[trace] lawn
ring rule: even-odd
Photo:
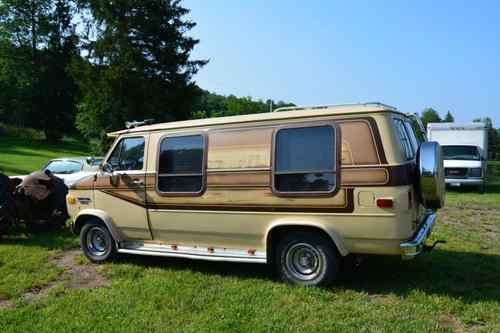
[[[67,250],[77,246],[78,240],[67,231],[50,234],[25,235],[21,233],[0,241],[0,332],[21,332],[90,331],[94,332],[153,331],[191,332],[230,331],[246,332],[263,331],[327,332],[338,331],[388,331],[484,332],[500,331],[500,237],[500,186],[493,182],[486,195],[467,191],[458,191],[447,194],[447,207],[440,212],[440,218],[432,239],[445,239],[447,243],[414,261],[404,262],[392,257],[370,257],[359,267],[346,263],[342,276],[336,285],[329,289],[292,287],[277,281],[265,266],[129,256],[112,263],[99,266],[89,264],[77,251],[70,257]],[[43,159],[70,154],[83,154],[80,145],[55,147],[22,147],[13,142],[7,144],[2,141],[0,145],[0,165],[11,173],[28,172],[28,167],[19,162],[30,156],[30,167],[43,164]],[[75,273],[83,272],[83,279],[77,281]],[[8,150],[10,157],[4,158],[3,148]],[[6,168],[3,161],[11,162]],[[66,266],[59,264],[66,259]]]
[[[83,156],[88,156],[90,149],[88,144],[69,138],[65,138],[61,143],[49,144],[44,141],[38,140],[27,140],[20,138],[4,137],[0,136],[0,171],[4,172],[8,175],[18,175],[27,174],[33,171],[41,169],[49,160],[62,157]]]

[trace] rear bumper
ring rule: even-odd
[[[435,223],[437,219],[437,213],[433,212],[426,215],[415,234],[411,239],[400,244],[401,254],[403,260],[407,260],[412,259],[419,255],[424,249],[425,242],[431,233]]]
[[[483,184],[485,179],[481,178],[445,178],[445,183],[450,186],[478,186]]]

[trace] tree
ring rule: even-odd
[[[432,108],[427,108],[423,110],[421,117],[422,122],[425,128],[426,128],[428,123],[432,123],[441,122],[441,119],[437,111]]]
[[[265,101],[259,100],[254,100],[250,97],[237,97],[233,95],[223,96],[200,89],[199,96],[194,105],[191,117],[195,119],[225,116],[235,115],[239,115],[269,112],[271,105],[273,110],[281,107],[292,106],[296,106],[292,103],[287,103],[282,101],[276,102],[269,99]]]
[[[496,129],[496,137],[495,142],[496,144],[494,150],[494,154],[493,158],[494,158],[498,161],[500,161],[500,129]]]
[[[0,88],[7,88],[0,95],[0,110],[4,109],[3,115],[4,121],[10,122],[20,126],[29,126],[42,129],[47,139],[53,141],[60,139],[64,132],[70,131],[74,126],[75,102],[74,97],[76,88],[71,78],[68,74],[68,66],[73,57],[79,57],[75,27],[72,23],[74,6],[72,0],[5,0],[0,5],[0,52],[2,60],[0,66]]]
[[[40,100],[41,107],[44,111],[41,117],[42,127],[48,140],[53,141],[59,140],[64,134],[72,131],[74,127],[75,116],[76,112],[76,103],[75,96],[77,87],[69,72],[69,67],[74,58],[79,57],[78,42],[78,37],[76,36],[75,27],[72,23],[74,7],[70,1],[64,0],[56,0],[54,6],[53,10],[49,17],[49,38],[46,50],[42,53],[43,57],[42,75],[41,80],[43,83],[42,92],[42,96]]]
[[[494,128],[492,120],[490,117],[484,117],[482,118],[476,118],[472,121],[477,123],[480,122],[485,124],[488,129],[488,150],[493,159],[498,152],[498,143],[497,130]]]
[[[493,123],[491,118],[489,117],[484,117],[482,118],[475,118],[474,117],[473,122],[478,123],[483,123],[489,128],[493,128]]]
[[[17,86],[28,83],[29,86],[20,87],[21,89],[17,91],[17,96],[8,96],[12,98],[29,102],[29,108],[17,109],[16,121],[21,125],[37,125],[36,121],[40,112],[39,106],[40,90],[41,85],[40,80],[40,54],[39,50],[40,46],[46,43],[48,35],[48,19],[51,6],[51,0],[2,0],[0,3],[0,43],[2,47],[1,55],[5,62],[6,67],[16,72],[9,74],[9,80]],[[22,83],[13,77],[18,73],[23,79],[29,79],[26,83]],[[9,104],[9,99],[0,101],[1,103]]]
[[[448,111],[445,116],[444,121],[445,122],[450,122],[450,123],[455,121],[453,116],[450,111]]]
[[[73,73],[81,92],[81,99],[78,105],[77,126],[85,135],[102,135],[106,131],[122,128],[126,120],[152,118],[158,121],[180,120],[189,118],[192,112],[192,106],[199,91],[192,78],[207,62],[206,60],[190,60],[190,53],[199,41],[185,34],[195,26],[194,22],[184,19],[189,10],[181,7],[179,0],[125,0],[121,1],[87,0],[82,2],[95,18],[90,23],[96,40],[87,39],[85,47],[88,51],[88,61],[79,61],[77,66],[73,66]]]

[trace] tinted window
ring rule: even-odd
[[[414,150],[412,146],[411,140],[409,136],[405,125],[403,121],[399,119],[394,119],[394,121],[398,137],[399,137],[400,143],[402,147],[404,155],[406,160],[410,160],[413,159],[414,155]]]
[[[415,133],[415,131],[412,125],[409,121],[405,121],[404,123],[413,148],[415,154],[419,147],[419,145],[418,139]]]
[[[48,170],[52,173],[57,174],[72,174],[78,172],[80,172],[82,168],[82,164],[78,162],[72,161],[51,161],[44,169],[44,170]]]
[[[122,140],[116,147],[108,160],[108,163],[111,164],[114,170],[142,170],[144,161],[144,138],[126,138]]]
[[[197,193],[202,191],[203,183],[204,138],[200,135],[191,135],[193,136],[171,137],[163,139],[160,145],[160,149],[158,183],[158,189],[162,192],[178,192]]]
[[[282,192],[332,192],[336,186],[336,179],[335,175],[336,171],[335,131],[333,127],[329,126],[319,126],[315,127],[291,128],[279,130],[276,136],[275,156],[274,183],[276,190]]]

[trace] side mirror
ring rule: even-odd
[[[100,170],[107,173],[113,173],[114,169],[112,165],[106,162],[103,162],[100,166]]]
[[[87,157],[86,161],[87,163],[88,164],[92,166],[92,164],[93,166],[95,162],[95,158],[93,157]]]

